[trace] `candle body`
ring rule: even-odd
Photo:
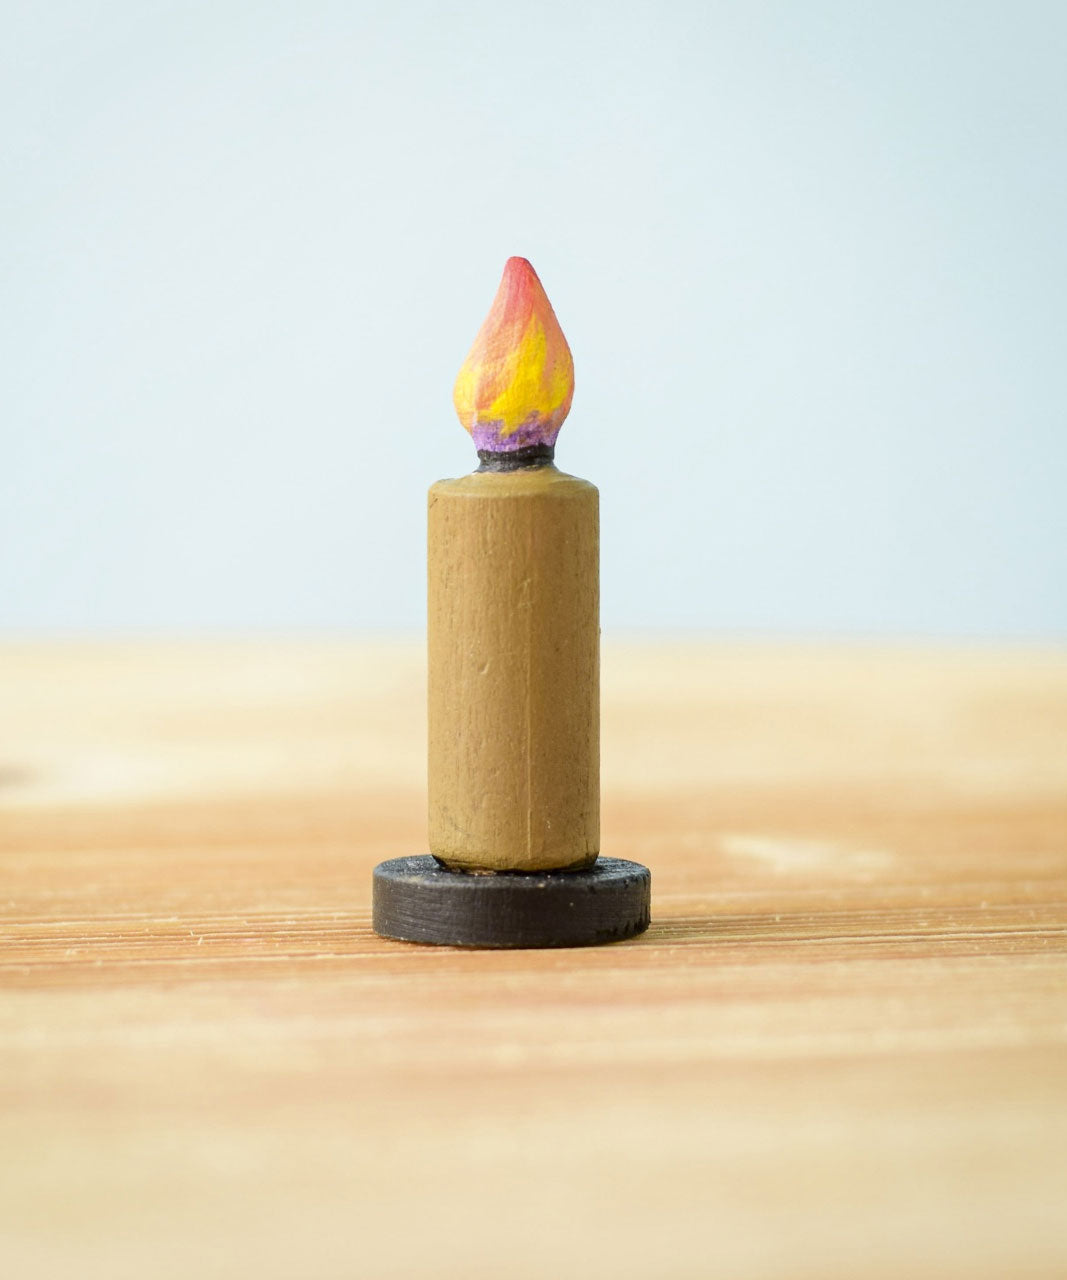
[[[481,472],[433,485],[428,498],[429,843],[431,852],[448,866],[464,870],[527,871],[575,868],[592,864],[599,851],[599,569],[598,492],[594,486],[547,465],[504,472]]]

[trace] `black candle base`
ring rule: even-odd
[[[601,857],[589,868],[581,871],[478,874],[447,870],[430,855],[391,859],[376,866],[373,879],[373,928],[383,937],[406,941],[474,948],[539,948],[587,946],[624,940],[645,931],[650,921],[650,871],[640,863]]]

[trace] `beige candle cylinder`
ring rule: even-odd
[[[451,868],[486,871],[527,871],[585,867],[599,852],[599,647],[598,490],[592,485],[547,465],[504,472],[487,471],[437,483],[430,489],[428,516],[429,840],[431,853]]]

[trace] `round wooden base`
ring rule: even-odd
[[[373,878],[373,927],[380,936],[407,941],[477,948],[537,948],[586,946],[623,940],[643,932],[650,922],[650,870],[638,863],[602,857],[587,870],[559,872],[475,874],[445,869],[430,854],[389,860],[376,866]]]

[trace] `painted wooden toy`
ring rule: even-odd
[[[508,259],[495,301],[455,382],[454,405],[479,454],[480,468],[462,479],[439,481],[430,488],[428,513],[429,845],[432,856],[392,859],[374,871],[374,925],[379,934],[408,940],[496,947],[581,945],[630,937],[648,927],[650,875],[640,864],[599,858],[599,662],[598,491],[592,484],[559,471],[553,462],[556,439],[572,403],[574,380],[571,352],[537,274],[525,258]]]

